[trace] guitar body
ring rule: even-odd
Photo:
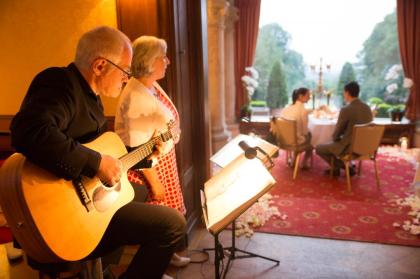
[[[83,258],[90,254],[98,244],[115,212],[134,198],[134,191],[124,172],[118,185],[108,188],[104,186],[98,178],[91,178],[83,177],[82,182],[92,202],[89,212],[77,194],[73,182],[58,178],[49,172],[31,163],[21,154],[15,152],[4,164],[0,170],[0,203],[13,234],[27,254],[36,260],[44,263],[62,261],[75,261]],[[127,153],[125,146],[115,133],[107,132],[85,146],[104,154],[119,158]]]

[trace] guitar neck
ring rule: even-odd
[[[168,131],[155,137],[150,140],[146,143],[140,146],[131,152],[121,157],[120,160],[122,162],[124,171],[126,171],[139,162],[146,158],[153,153],[154,149],[154,146],[159,142],[165,142],[172,138],[172,135],[170,131]]]

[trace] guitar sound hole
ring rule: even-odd
[[[121,185],[119,181],[118,183],[111,187],[105,184],[98,186],[94,191],[92,197],[93,200],[93,204],[96,210],[100,212],[103,212],[109,209],[119,197],[119,193],[121,189]]]

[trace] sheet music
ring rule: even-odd
[[[246,159],[244,155],[240,155],[236,159],[205,183],[204,190],[207,208],[207,226],[210,231],[217,231],[223,228],[240,215],[238,214],[233,214],[235,211],[242,212],[248,208],[256,199],[270,189],[275,182],[274,179],[259,159]]]
[[[204,219],[206,226],[207,228],[208,226],[208,220],[207,215],[208,215],[207,211],[206,198],[203,190],[200,190],[200,195],[201,203],[203,214]]]

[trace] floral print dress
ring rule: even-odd
[[[158,178],[165,189],[164,199],[160,201],[153,198],[151,187],[143,174],[140,170],[128,170],[128,179],[132,182],[145,185],[148,187],[149,193],[146,203],[152,204],[163,205],[176,209],[183,214],[186,214],[186,209],[184,203],[178,172],[176,159],[175,146],[167,153],[159,157],[157,163],[154,167],[158,175]],[[161,104],[167,108],[171,113],[176,124],[174,125],[179,125],[179,116],[175,107],[166,94],[161,91],[158,87],[155,87],[156,92],[155,96]]]

